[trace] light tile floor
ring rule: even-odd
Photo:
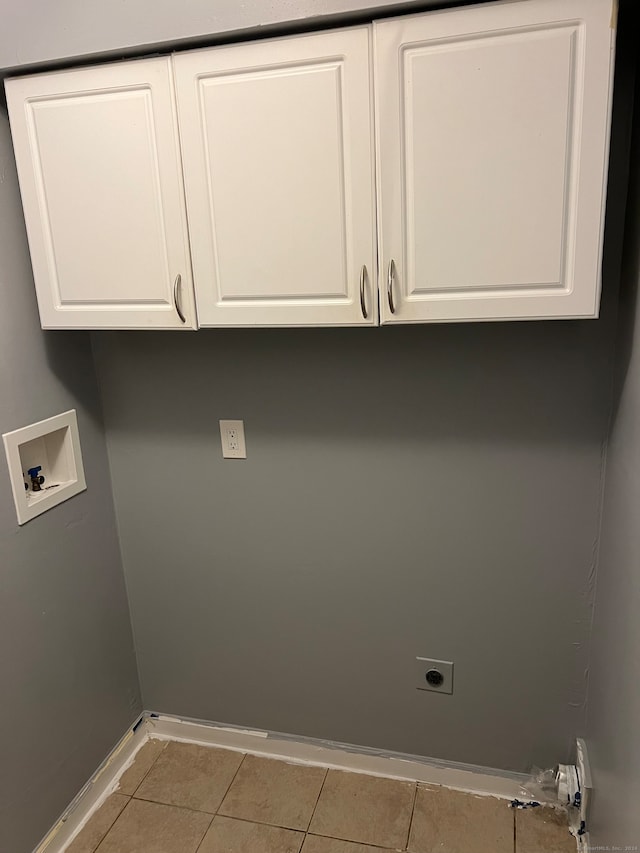
[[[490,797],[478,797],[444,788],[301,765],[221,749],[174,742],[151,740],[140,749],[132,766],[122,775],[118,792],[111,795],[67,849],[67,853],[382,853],[396,849],[413,853],[576,853],[576,844],[562,815],[550,809],[512,810],[506,801]]]

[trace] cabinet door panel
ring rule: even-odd
[[[306,325],[375,322],[371,280],[373,269],[373,175],[371,143],[368,31],[364,28],[176,55],[175,64],[186,189],[199,315],[202,325]],[[367,265],[369,275],[365,285],[367,320],[361,311],[359,286],[361,265]]]
[[[169,59],[155,59],[12,80],[7,85],[11,120],[42,323],[45,328],[195,327],[195,321],[179,155]],[[183,324],[174,305],[174,282],[181,275],[179,298],[188,323]]]
[[[462,9],[376,23],[375,32],[382,263],[395,260],[396,276],[392,286],[396,310],[392,315],[386,298],[383,303],[383,322],[596,316],[599,302],[601,243],[608,145],[612,31],[610,27],[611,7],[599,0],[525,0],[515,3]]]

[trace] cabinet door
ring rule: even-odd
[[[366,27],[177,54],[174,62],[188,214],[199,319],[202,326],[272,326],[376,323],[378,302],[374,297],[374,198],[369,51],[370,29]]]
[[[12,132],[42,324],[44,328],[179,328],[196,327],[170,59],[157,58],[7,80],[6,87]],[[183,323],[175,302],[185,318]]]
[[[614,36],[611,0],[525,0],[516,2],[464,8],[375,23],[374,35],[379,187],[381,289],[382,319],[384,323],[598,316],[603,220],[607,166]]]

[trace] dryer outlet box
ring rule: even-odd
[[[421,657],[416,657],[415,662],[415,686],[417,689],[441,693],[453,694],[453,670],[454,666],[453,662]]]

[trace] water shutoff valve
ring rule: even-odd
[[[41,466],[29,468],[27,472],[29,477],[31,481],[31,488],[33,492],[41,491],[41,486],[45,481],[45,476],[38,474],[41,470]]]

